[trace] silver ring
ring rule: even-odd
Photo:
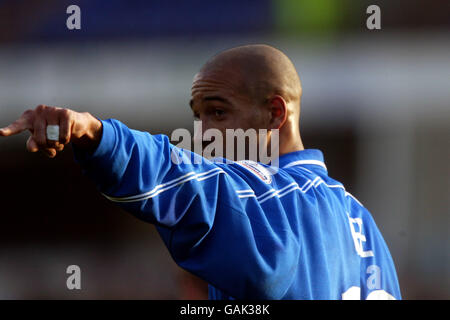
[[[59,125],[48,125],[46,129],[47,140],[58,141],[59,141]]]

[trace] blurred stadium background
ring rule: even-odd
[[[284,51],[295,63],[303,83],[302,116],[302,133],[306,147],[322,149],[331,176],[341,181],[371,211],[389,246],[397,268],[403,297],[407,299],[450,299],[450,41],[450,3],[446,0],[425,1],[311,0],[144,1],[58,0],[1,0],[0,5],[0,126],[7,125],[27,109],[40,104],[69,107],[79,111],[87,111],[101,118],[117,118],[136,129],[169,134],[177,127],[192,128],[192,117],[188,104],[192,76],[210,56],[223,49],[247,43],[268,43]],[[97,193],[92,183],[82,176],[70,149],[53,160],[25,151],[26,133],[16,137],[0,140],[0,299],[157,299],[206,298],[203,284],[188,276],[174,264],[152,225],[140,221],[109,203]],[[66,267],[72,264],[80,265],[82,290],[69,291],[66,287]],[[66,9],[72,3],[81,7],[81,30],[69,31],[66,27]],[[371,31],[366,28],[366,8],[372,4],[380,5],[382,29]]]

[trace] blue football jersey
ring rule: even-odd
[[[209,298],[214,299],[402,299],[394,264],[387,246],[369,211],[338,182],[329,177],[321,150],[310,149],[294,152],[280,156],[278,168],[251,161],[229,162],[203,159],[198,155],[174,146],[165,135],[155,135],[130,129],[118,120],[102,120],[103,132],[100,144],[94,152],[89,154],[74,147],[75,158],[103,195],[140,219],[154,224],[174,260],[179,266],[205,280],[209,285]]]

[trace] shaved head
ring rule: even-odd
[[[221,73],[224,75],[231,74],[236,81],[235,85],[237,92],[248,97],[258,103],[263,103],[273,95],[281,95],[288,103],[291,102],[299,107],[302,92],[301,83],[297,72],[291,60],[281,51],[271,46],[260,44],[237,47],[223,51],[212,57],[199,71],[199,75],[205,75],[209,73]]]
[[[260,44],[255,44],[236,47],[220,52],[207,61],[195,76],[193,80],[190,105],[195,117],[202,121],[204,131],[210,128],[217,129],[224,133],[228,129],[257,129],[280,130],[280,154],[303,149],[299,131],[300,103],[302,92],[301,83],[297,72],[291,60],[281,51],[268,45]]]

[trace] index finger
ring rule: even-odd
[[[22,132],[28,129],[31,129],[29,116],[25,113],[21,116],[21,117],[6,127],[2,128],[0,128],[0,136],[9,136],[17,134]]]

